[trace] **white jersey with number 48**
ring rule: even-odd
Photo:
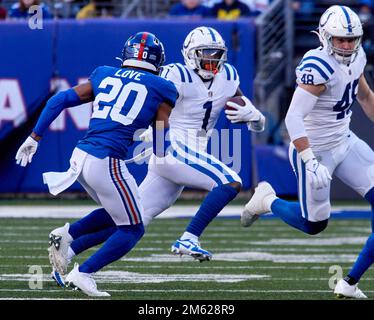
[[[349,134],[349,126],[351,115],[351,107],[356,97],[359,79],[363,73],[366,62],[366,56],[362,48],[359,50],[358,55],[353,63],[348,66],[338,62],[333,56],[329,54],[321,47],[307,52],[296,69],[297,84],[315,85],[324,84],[327,89],[320,95],[316,104],[312,111],[305,117],[304,122],[305,127],[311,146],[315,151],[326,150],[343,142]]]
[[[210,134],[216,123],[220,113],[228,99],[235,95],[240,83],[237,71],[232,65],[226,63],[220,72],[210,81],[204,83],[201,79],[195,72],[184,65],[178,63],[165,66],[161,72],[161,76],[168,80],[172,81],[175,85],[179,94],[175,107],[173,109],[169,119],[170,127],[170,137],[172,141],[177,140],[197,151],[205,151]]]

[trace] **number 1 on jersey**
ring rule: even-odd
[[[206,109],[204,118],[203,120],[202,129],[206,131],[212,108],[212,101],[207,101],[203,106],[204,109]]]

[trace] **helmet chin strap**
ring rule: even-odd
[[[204,82],[207,81],[209,81],[213,79],[215,75],[216,74],[213,74],[204,70],[196,68],[196,69],[193,70],[198,74],[198,75]]]
[[[353,63],[357,56],[357,53],[353,53],[352,55],[348,56],[342,56],[334,52],[333,53],[333,54],[335,58],[338,62],[348,66],[349,65],[352,63]],[[353,56],[353,60],[352,58]]]
[[[323,44],[324,40],[323,42],[323,38],[319,32],[315,30],[313,30],[309,32],[316,34],[318,37],[321,44]]]
[[[354,62],[358,54],[358,52],[354,52],[349,56],[345,57],[340,55],[334,51],[332,46],[331,39],[324,39],[324,37],[318,32],[313,30],[311,32],[316,34],[319,38],[321,44],[328,53],[334,56],[335,59],[340,63],[344,64],[348,66],[350,64]],[[353,60],[352,58],[353,56]]]
[[[359,47],[353,50],[348,50],[347,55],[344,55],[344,50],[342,50],[338,48],[334,48],[331,42],[330,46],[330,50],[334,57],[338,62],[343,64],[348,65],[354,62],[358,54]],[[339,54],[339,50],[341,53],[343,54]]]

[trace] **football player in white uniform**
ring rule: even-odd
[[[374,95],[367,83],[363,74],[366,63],[366,57],[361,45],[363,31],[359,17],[349,7],[336,5],[329,8],[320,18],[318,34],[322,45],[318,48],[307,52],[296,69],[297,85],[286,118],[286,126],[292,142],[289,149],[289,158],[298,182],[299,203],[292,203],[278,198],[269,183],[263,181],[256,187],[254,195],[246,205],[241,218],[242,226],[249,226],[263,213],[271,211],[288,224],[308,234],[317,234],[326,228],[331,210],[329,197],[331,177],[334,174],[345,183],[374,205],[374,152],[365,142],[357,137],[349,128],[352,103],[357,99],[367,116],[374,122]],[[334,292],[339,296],[358,298],[367,298],[356,285],[361,277],[374,261],[374,234],[372,233],[348,276],[338,282]],[[374,220],[371,226],[374,230]]]
[[[210,260],[212,256],[210,252],[201,248],[198,239],[206,227],[231,200],[236,197],[241,188],[241,180],[237,173],[230,169],[225,164],[206,152],[207,143],[221,111],[230,97],[241,95],[246,104],[242,107],[232,102],[228,102],[232,110],[225,110],[227,118],[233,122],[246,122],[250,130],[261,132],[264,128],[265,118],[242,93],[239,87],[239,76],[235,68],[226,62],[227,50],[225,43],[221,36],[215,29],[208,27],[198,27],[188,34],[183,44],[182,53],[185,61],[185,65],[177,63],[164,67],[161,76],[173,82],[178,90],[179,96],[170,117],[170,137],[171,145],[170,150],[163,163],[158,163],[154,154],[150,160],[147,176],[139,187],[140,195],[144,210],[143,221],[146,226],[155,217],[171,206],[180,195],[185,186],[210,191],[184,233],[172,246],[172,252],[176,254],[188,254],[201,261]]]

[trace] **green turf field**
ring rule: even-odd
[[[201,239],[203,247],[212,251],[214,256],[212,261],[200,263],[188,257],[173,256],[169,252],[171,243],[181,234],[189,219],[156,219],[136,248],[120,261],[112,264],[96,274],[99,289],[108,291],[112,295],[112,299],[191,299],[195,300],[218,299],[335,299],[329,286],[334,280],[333,276],[338,274],[329,272],[331,265],[333,270],[338,270],[341,266],[344,274],[348,271],[371,231],[369,220],[347,220],[339,219],[331,220],[328,228],[319,236],[308,236],[292,229],[277,219],[261,219],[249,229],[241,228],[238,219],[217,219],[212,222]],[[0,220],[0,298],[11,299],[15,298],[82,299],[88,298],[79,292],[58,288],[49,277],[50,270],[47,255],[47,239],[50,230],[63,224],[66,220],[48,219],[4,219]],[[370,269],[360,283],[360,287],[370,298],[374,298],[374,269]],[[43,272],[43,276],[38,278],[29,266],[38,266]],[[80,263],[94,251],[91,249],[75,261]]]

